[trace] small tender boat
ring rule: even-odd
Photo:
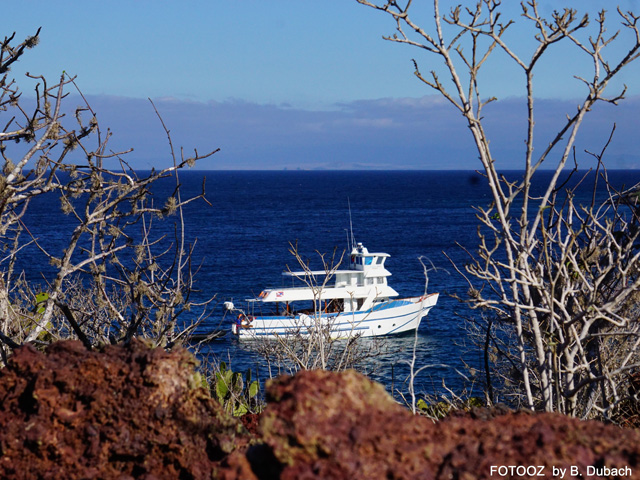
[[[263,290],[257,298],[248,299],[247,311],[236,309],[230,301],[225,303],[226,309],[237,314],[231,331],[241,339],[273,338],[291,335],[308,335],[319,330],[325,332],[333,338],[367,337],[396,334],[417,330],[422,319],[437,302],[438,293],[409,298],[395,299],[399,294],[386,282],[391,273],[383,266],[389,255],[385,253],[371,253],[359,242],[351,251],[348,269],[329,271],[317,271],[283,272],[284,275],[299,281],[302,285],[285,288],[271,288]]]

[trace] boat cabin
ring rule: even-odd
[[[263,290],[257,298],[248,300],[253,315],[262,315],[267,314],[262,310],[269,310],[269,314],[282,315],[291,315],[321,311],[328,313],[354,312],[368,309],[399,294],[388,285],[387,279],[391,274],[384,266],[386,260],[390,255],[386,253],[371,253],[359,242],[351,251],[348,268],[328,272],[324,270],[316,271],[286,271],[282,275],[290,278],[298,285],[284,288],[270,288]]]

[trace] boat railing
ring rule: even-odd
[[[322,287],[322,285],[317,285],[307,286],[309,285],[290,287],[268,287],[263,290],[263,292],[282,291],[302,291],[310,289],[308,288],[313,288],[325,290],[330,289],[337,288],[360,287],[367,286],[366,282],[360,281],[356,283],[350,283],[346,282],[337,284],[332,284]],[[368,285],[371,286],[376,286],[374,285]]]
[[[278,292],[279,291],[295,292],[296,291],[308,291],[310,287],[277,287],[273,288],[269,287],[264,289],[263,292],[269,293],[274,291]],[[334,285],[322,287],[320,286],[314,286],[319,290],[328,290],[336,288],[344,289],[343,288],[358,286],[359,287],[364,285],[360,284],[357,285],[341,285],[336,287]],[[261,301],[262,297],[258,296],[256,297],[246,299],[246,301],[253,302],[257,302]]]

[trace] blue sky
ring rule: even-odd
[[[167,143],[147,97],[154,99],[177,144],[203,151],[221,147],[221,152],[198,167],[215,169],[350,168],[479,168],[468,131],[458,113],[413,76],[412,58],[416,58],[425,72],[438,67],[437,60],[411,47],[384,42],[380,37],[395,31],[391,18],[349,0],[255,0],[170,2],[166,1],[52,2],[39,1],[13,2],[13,15],[0,19],[4,36],[15,31],[19,39],[42,27],[41,42],[11,72],[20,78],[26,70],[56,79],[63,70],[78,77],[76,81],[98,112],[99,121],[113,130],[113,149],[135,148],[128,160],[142,168],[166,164]],[[497,55],[481,78],[484,95],[496,95],[501,101],[485,111],[496,157],[507,168],[517,168],[522,151],[523,125],[515,112],[523,112],[521,74]],[[611,168],[640,168],[637,112],[640,101],[640,63],[627,71],[615,88],[628,84],[628,101],[618,107],[604,106],[586,126],[579,149],[599,150],[598,144],[616,121],[618,130],[610,152]],[[582,86],[570,74],[590,68],[587,60],[558,46],[536,72],[536,93],[542,107],[538,123],[542,145],[566,112],[573,112]],[[514,16],[518,23],[509,31],[508,40],[525,56],[535,47],[519,14],[519,2],[506,0],[505,16]],[[565,5],[592,12],[611,3],[601,0],[540,1],[543,14]],[[416,18],[430,28],[430,1],[417,2]],[[623,8],[640,12],[637,0],[618,1]],[[24,92],[31,92],[34,84],[20,79]],[[614,59],[625,51],[613,49]],[[443,11],[454,2],[443,2]]]

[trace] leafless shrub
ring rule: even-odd
[[[323,275],[316,275],[300,252],[296,244],[290,244],[290,252],[300,270],[298,274],[288,267],[288,271],[313,293],[313,305],[309,313],[296,329],[288,334],[274,338],[262,338],[249,342],[249,346],[265,360],[270,375],[286,373],[292,374],[299,370],[319,369],[337,371],[356,368],[364,371],[369,360],[386,354],[389,350],[384,339],[364,339],[355,331],[356,321],[352,325],[352,331],[336,336],[332,323],[324,318],[323,292],[334,278],[335,273],[342,263],[344,252],[338,255],[337,250],[332,251],[331,257],[316,251],[322,264]],[[343,314],[340,321],[348,321],[348,314]]]
[[[74,78],[64,73],[53,85],[41,76],[26,75],[36,84],[33,105],[23,98],[15,80],[8,78],[9,67],[38,42],[37,34],[14,46],[14,35],[5,38],[0,51],[0,113],[3,117],[0,145],[3,170],[0,176],[0,240],[4,249],[0,273],[0,337],[5,345],[72,337],[80,338],[87,347],[106,342],[127,342],[137,335],[151,339],[155,345],[167,346],[178,340],[184,330],[177,322],[179,315],[198,307],[205,316],[209,301],[197,303],[191,298],[194,283],[193,246],[186,243],[183,207],[192,201],[204,199],[204,191],[194,198],[182,199],[178,171],[216,152],[186,158],[183,151],[176,155],[166,128],[173,165],[140,177],[123,158],[127,152],[113,152],[107,147],[111,132],[101,130],[96,114],[75,84]],[[60,227],[60,235],[66,237],[64,250],[56,251],[29,233],[24,217],[33,199],[44,195],[58,199],[70,230]],[[29,283],[21,272],[16,271],[17,260],[27,244],[35,244],[55,271],[44,287]],[[175,177],[176,191],[162,204],[154,203],[152,191],[158,180]],[[154,234],[152,222],[172,215],[176,218],[173,237]],[[75,91],[84,101],[71,115],[64,115],[68,91]],[[191,311],[190,316],[197,322],[200,314]],[[105,168],[106,161],[117,168]]]
[[[591,204],[575,204],[575,190],[562,183],[561,175],[573,160],[577,171],[576,136],[586,115],[599,103],[616,104],[623,99],[627,88],[612,95],[606,94],[609,83],[640,55],[639,16],[617,9],[621,29],[629,33],[630,45],[622,57],[610,55],[607,46],[623,37],[607,31],[604,10],[593,21],[573,9],[555,10],[549,19],[541,17],[537,0],[521,1],[523,22],[528,22],[535,31],[536,48],[526,59],[504,39],[516,20],[502,17],[499,0],[480,0],[468,9],[458,5],[442,16],[438,0],[433,1],[434,26],[431,32],[412,21],[412,2],[356,0],[392,16],[397,31],[385,39],[417,47],[441,60],[450,83],[443,82],[435,69],[426,76],[414,60],[416,78],[443,96],[465,119],[475,142],[484,177],[491,192],[491,205],[475,208],[480,224],[477,249],[469,252],[469,263],[458,269],[468,279],[470,296],[464,301],[483,315],[478,319],[487,355],[494,347],[513,370],[509,376],[501,369],[504,386],[511,378],[510,393],[519,395],[517,401],[529,408],[563,412],[580,417],[610,417],[611,410],[625,398],[626,374],[638,367],[638,323],[635,311],[640,279],[638,272],[638,218],[635,203],[637,189],[617,193],[609,183],[603,163],[606,146],[597,155],[596,181],[604,183],[609,195],[604,203],[595,202],[596,186]],[[481,97],[480,72],[491,55],[501,51],[523,74],[527,127],[521,179],[507,179],[498,172],[499,164],[491,154],[489,137],[483,125],[484,107],[498,99]],[[535,120],[534,75],[541,58],[559,42],[574,47],[575,55],[582,55],[593,67],[590,74],[575,77],[583,87],[584,97],[542,151],[534,151]],[[551,179],[537,196],[532,189],[542,167],[552,170]]]

